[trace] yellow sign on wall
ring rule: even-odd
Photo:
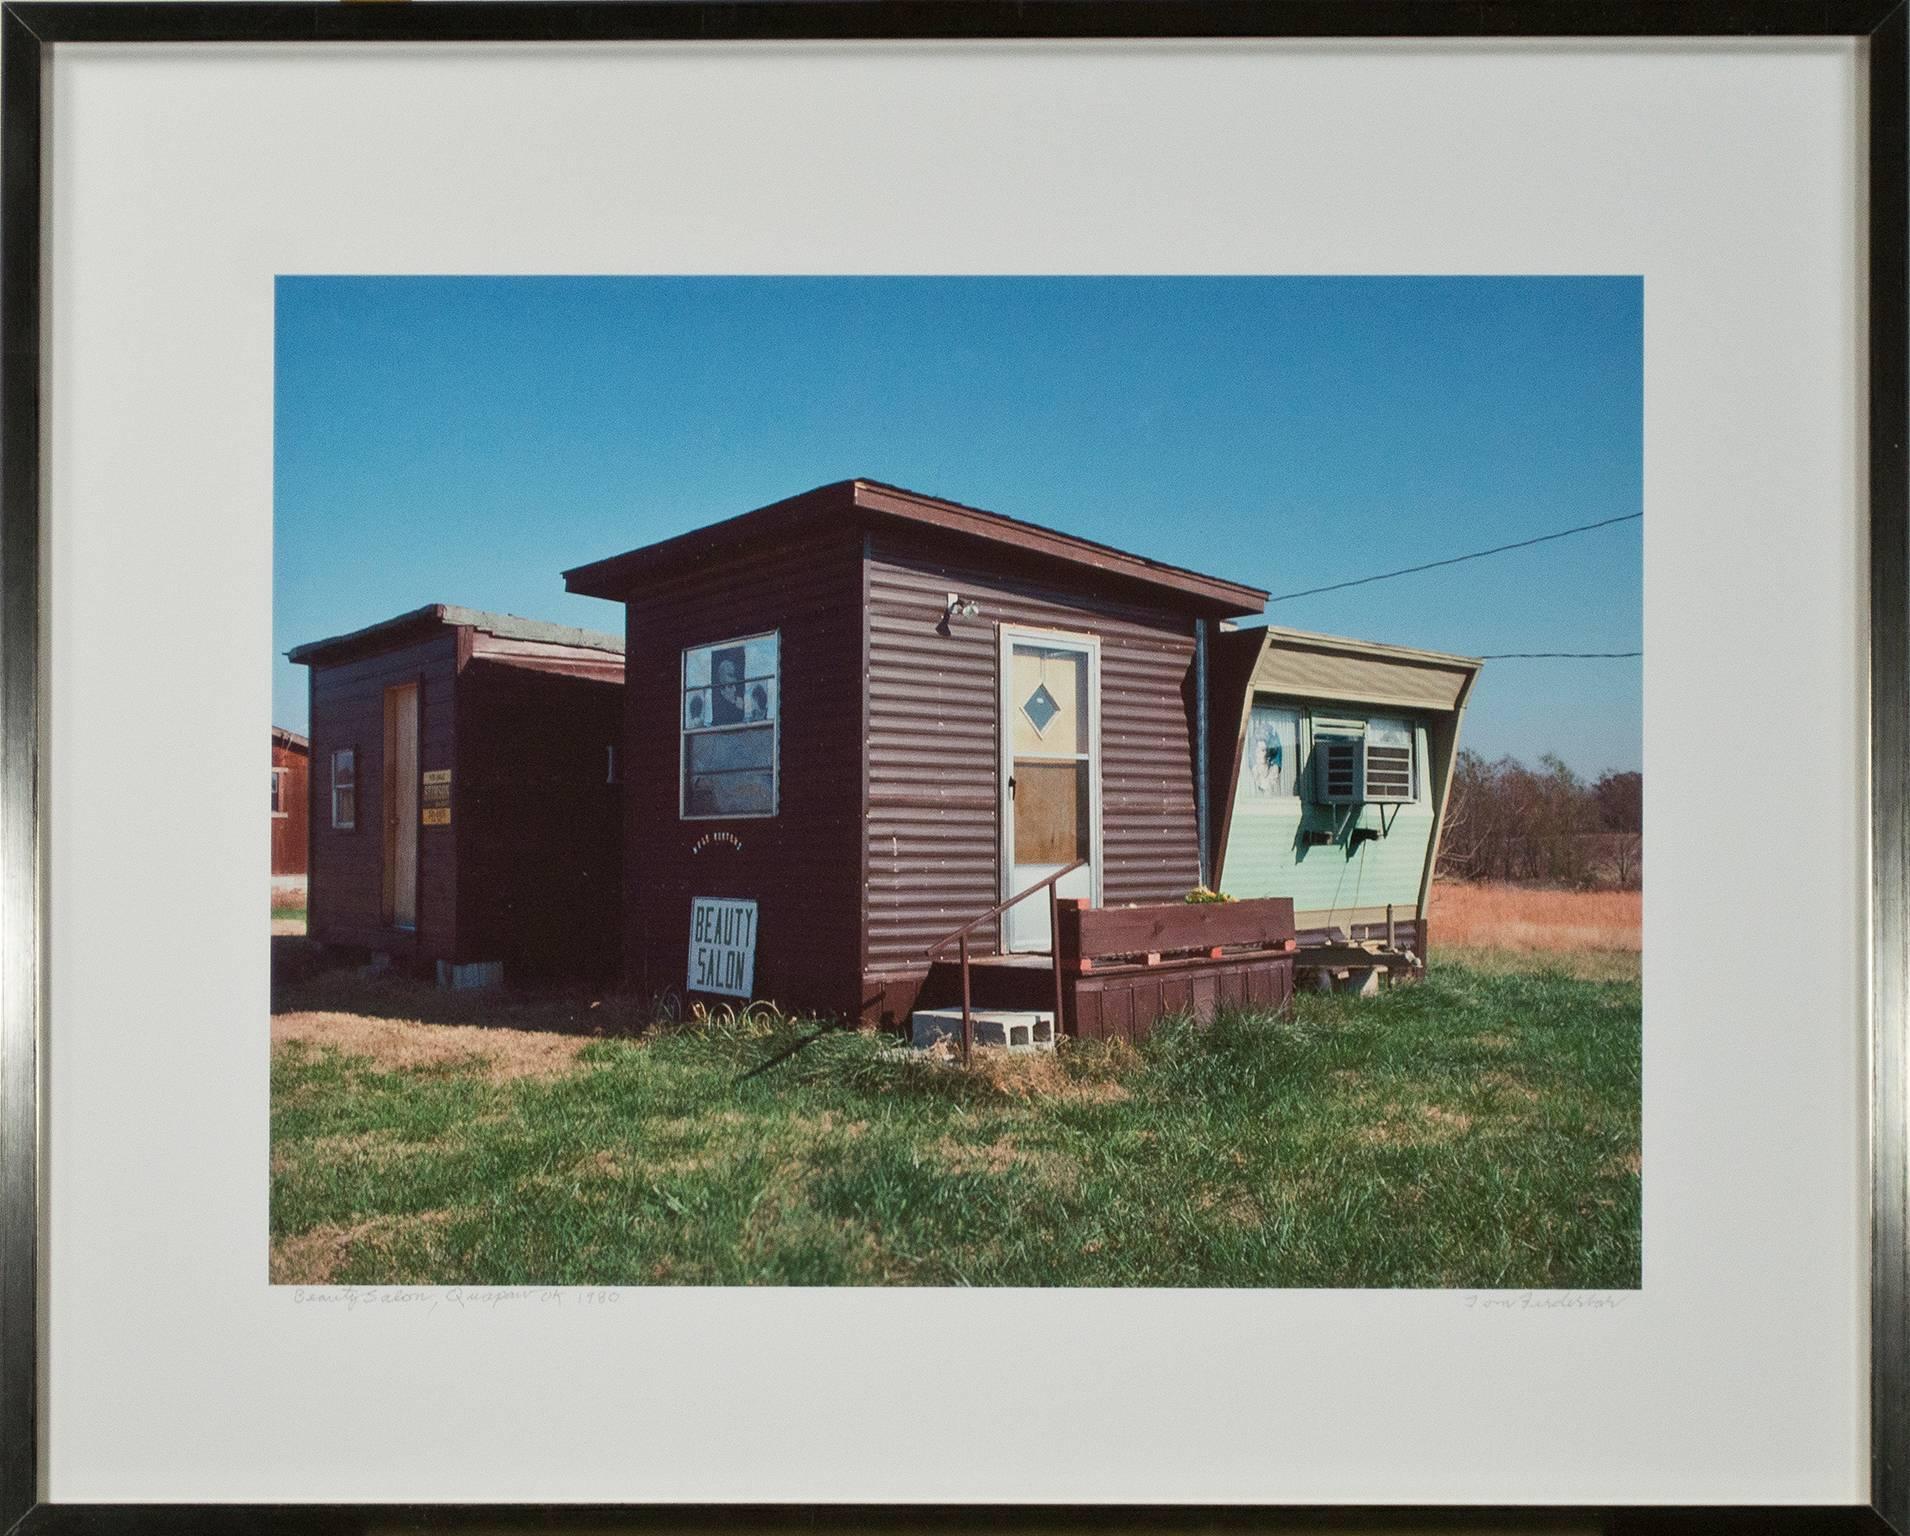
[[[451,824],[451,811],[449,806],[427,806],[422,809],[421,816],[422,824],[428,826],[447,826]]]

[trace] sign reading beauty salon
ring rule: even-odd
[[[752,993],[757,914],[756,901],[693,897],[688,963],[687,990],[746,998]]]

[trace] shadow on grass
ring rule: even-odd
[[[330,1013],[443,1025],[484,1025],[519,1030],[589,1036],[635,1036],[654,1025],[660,1013],[654,1002],[586,986],[455,990],[397,969],[375,970],[358,959],[323,950],[301,935],[272,937],[272,1013]]]

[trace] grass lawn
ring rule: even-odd
[[[1640,1280],[1640,990],[1636,980],[1437,961],[1428,981],[1370,1000],[1305,994],[1290,1019],[1232,1015],[1205,1029],[1170,1025],[1139,1051],[1065,1041],[1058,1057],[996,1059],[971,1074],[854,1032],[828,1031],[778,1064],[753,1072],[814,1030],[806,1024],[659,1029],[639,1039],[593,1037],[618,1012],[581,998],[484,1001],[400,980],[333,972],[284,983],[273,1020],[271,1272],[279,1282],[486,1284],[804,1284],[1535,1287],[1633,1288]]]

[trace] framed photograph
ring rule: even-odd
[[[391,1516],[751,1520],[1101,1517],[1710,1529],[1909,1529],[1904,1096],[1910,632],[1907,13],[1896,5],[1009,4],[118,4],[0,3],[0,1523],[244,1524],[271,1509],[351,1530]]]

